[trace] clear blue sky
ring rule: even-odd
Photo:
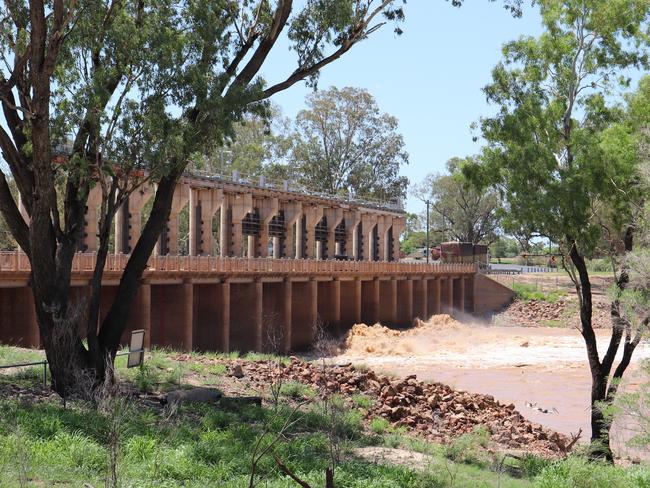
[[[502,44],[523,35],[538,35],[541,31],[538,12],[529,7],[522,18],[513,18],[502,6],[502,1],[467,0],[462,8],[454,8],[446,0],[410,0],[405,7],[406,15],[402,36],[395,36],[392,26],[387,25],[322,71],[319,84],[320,88],[351,86],[366,88],[376,97],[381,110],[398,117],[410,157],[410,164],[402,170],[412,183],[420,181],[429,173],[443,172],[447,159],[454,157],[478,153],[479,143],[473,143],[469,125],[490,110],[481,89],[490,79],[491,70],[500,59]],[[276,51],[268,60],[264,74],[269,83],[277,82],[295,67],[295,54],[284,48]],[[304,105],[304,97],[310,90],[303,83],[275,96],[272,100],[281,107],[286,116],[293,117]],[[421,207],[418,201],[409,196],[406,208],[411,211],[420,211]]]

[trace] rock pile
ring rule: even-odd
[[[578,303],[573,297],[558,299],[555,303],[537,300],[519,300],[515,301],[496,317],[497,322],[505,322],[511,325],[516,325],[528,327],[535,327],[552,325],[570,328],[579,326]],[[600,298],[594,301],[593,308],[593,324],[595,328],[611,327],[610,304]]]
[[[281,377],[283,381],[297,381],[316,388],[321,396],[339,392],[349,400],[351,394],[362,393],[375,400],[366,414],[367,419],[378,417],[385,418],[395,426],[404,426],[410,431],[434,441],[446,443],[453,438],[472,431],[481,425],[488,429],[494,442],[507,449],[520,449],[548,455],[557,455],[566,450],[568,438],[525,419],[512,404],[504,405],[490,396],[456,391],[441,383],[422,383],[414,375],[403,379],[394,379],[368,371],[359,371],[350,365],[338,366],[323,366],[316,363],[307,363],[292,357],[291,363],[283,366],[272,365],[267,362],[244,363],[244,370],[249,380],[261,386],[267,385]]]

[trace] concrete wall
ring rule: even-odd
[[[0,290],[0,343],[5,344],[11,344],[23,347],[38,347],[40,343],[31,288],[4,288]]]
[[[503,308],[511,302],[514,296],[514,292],[509,288],[495,281],[484,275],[478,274],[474,276],[473,291],[473,312],[476,314],[482,314],[493,311],[497,311]]]
[[[451,304],[458,311],[482,313],[502,307],[512,299],[512,291],[482,275],[396,276],[386,279],[370,276],[351,278],[311,279],[282,277],[252,278],[218,278],[213,281],[192,280],[157,283],[148,281],[142,284],[135,297],[122,339],[123,344],[128,344],[132,329],[146,329],[145,344],[184,350],[219,351],[304,351],[312,346],[317,324],[323,325],[332,336],[343,334],[355,323],[373,324],[379,321],[387,325],[407,326],[417,317],[426,319],[434,314],[448,311]],[[0,342],[34,347],[39,345],[39,341],[31,289],[27,287],[0,288]],[[105,316],[114,299],[117,287],[111,283],[102,289],[100,316]],[[71,288],[72,307],[88,299],[89,287],[85,285]]]

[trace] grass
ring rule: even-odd
[[[104,486],[110,467],[111,439],[117,437],[117,471],[121,486],[166,488],[170,487],[247,487],[255,444],[265,431],[276,432],[288,421],[293,421],[274,450],[291,469],[315,488],[324,486],[331,435],[336,436],[342,449],[341,461],[335,472],[335,487],[358,488],[422,488],[475,486],[508,488],[619,487],[650,487],[650,468],[643,466],[626,469],[587,462],[578,456],[561,461],[551,461],[532,456],[517,460],[487,450],[490,434],[480,427],[444,446],[409,435],[405,428],[393,426],[383,418],[364,419],[373,399],[363,395],[355,395],[348,400],[336,395],[327,403],[320,401],[312,388],[296,382],[286,382],[280,404],[228,410],[213,406],[191,405],[171,415],[148,405],[126,400],[117,418],[84,403],[71,401],[64,408],[58,400],[26,401],[22,399],[0,398],[0,486],[9,488],[27,486]],[[158,391],[177,386],[167,378],[180,369],[172,351],[157,350],[148,355],[144,367],[127,370],[119,363],[117,372],[122,379],[145,391]],[[357,456],[358,449],[369,446],[388,447],[425,454],[428,461],[422,464],[409,461],[392,465],[378,464]],[[227,370],[225,363],[206,361],[214,356],[198,356],[184,367],[182,374],[198,375],[218,386]],[[289,488],[297,486],[281,473],[271,456],[266,456],[259,462],[260,487]],[[296,398],[310,398],[309,402],[296,416],[290,407]],[[24,352],[2,348],[3,357]]]
[[[563,290],[558,290],[546,292],[539,290],[536,285],[524,283],[513,283],[512,287],[516,297],[521,300],[529,301],[534,300],[539,301],[543,301],[551,303],[556,303],[559,299],[564,297],[567,293]]]

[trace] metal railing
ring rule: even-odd
[[[359,197],[348,192],[347,194],[337,194],[323,191],[319,191],[308,187],[294,180],[282,180],[270,178],[263,175],[248,175],[233,171],[231,175],[225,174],[213,173],[196,170],[192,170],[184,172],[184,177],[188,179],[199,179],[209,181],[214,181],[231,183],[256,188],[270,189],[331,200],[349,204],[355,204],[377,208],[403,212],[404,206],[402,198],[388,199],[378,199],[367,197]]]
[[[477,265],[456,263],[450,264],[437,264],[374,261],[353,261],[331,260],[258,258],[166,255],[164,255],[150,257],[146,273],[183,272],[210,273],[258,273],[303,274],[315,275],[322,274],[334,275],[343,274],[373,274],[377,275],[415,273],[440,274],[472,274],[477,272]],[[1,251],[0,256],[0,273],[9,272],[29,272],[31,269],[29,260],[25,254],[19,251]],[[73,259],[72,272],[90,272],[94,270],[96,259],[96,253],[77,253]],[[109,254],[106,261],[105,272],[123,272],[130,255],[120,254]]]
[[[0,365],[0,370],[7,369],[11,369],[34,366],[43,365],[43,387],[46,388],[47,386],[47,374],[48,364],[49,364],[47,360],[42,360],[31,362],[19,363],[4,365]],[[123,351],[116,353],[116,357],[121,356],[126,356],[133,353],[144,353],[146,349],[142,348],[142,349],[131,350],[127,351]]]

